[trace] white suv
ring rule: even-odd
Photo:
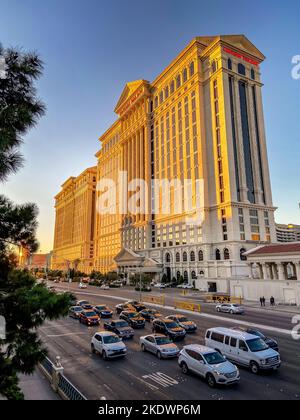
[[[235,365],[228,361],[220,353],[213,349],[208,347],[196,344],[184,346],[180,353],[178,361],[183,373],[188,373],[188,371],[192,371],[206,379],[209,386],[213,388],[216,384],[229,385],[239,382],[240,378],[239,371]]]
[[[115,333],[107,331],[101,331],[96,333],[91,340],[91,349],[92,353],[97,353],[101,354],[104,360],[112,358],[123,357],[127,354],[127,346],[123,343],[122,339],[118,337]]]

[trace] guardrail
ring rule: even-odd
[[[211,303],[231,303],[242,304],[243,299],[242,298],[242,297],[231,296],[213,295],[209,295],[205,297],[205,301]]]
[[[143,295],[143,302],[146,303],[150,303],[157,304],[165,306],[165,297],[164,295],[158,296],[149,295],[145,295],[144,297]]]
[[[61,396],[64,400],[87,400],[87,398],[67,379],[63,373],[64,369],[61,365],[59,356],[57,359],[57,363],[55,364],[46,356],[43,361],[39,365],[42,372],[47,378],[50,382],[52,389]]]
[[[190,302],[178,300],[174,300],[174,308],[177,309],[183,309],[195,312],[201,312],[201,305],[193,302]]]

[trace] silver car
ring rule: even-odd
[[[156,355],[159,359],[176,357],[179,353],[179,349],[176,344],[174,344],[172,340],[168,337],[162,334],[153,334],[149,335],[140,337],[140,343],[142,351],[148,351]]]
[[[180,352],[178,360],[179,365],[181,368],[183,373],[186,374],[190,371],[202,376],[207,382],[210,387],[214,387],[216,384],[225,385],[230,385],[239,382],[240,377],[238,368],[230,362],[226,360],[227,359],[214,349],[204,346],[195,344],[185,346]]]
[[[217,312],[221,312],[233,314],[244,314],[245,311],[243,307],[238,304],[226,303],[222,303],[217,305],[216,304],[216,308]]]

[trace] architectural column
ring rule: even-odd
[[[278,263],[277,268],[278,266],[278,274],[279,280],[285,280],[285,272],[284,267],[282,263]]]
[[[296,262],[295,263],[296,271],[297,281],[300,281],[300,261]]]
[[[248,263],[248,264],[250,271],[250,278],[253,279],[254,278],[253,271],[253,263]]]
[[[263,279],[268,279],[268,271],[266,263],[262,263],[262,267]]]

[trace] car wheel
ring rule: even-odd
[[[145,352],[146,352],[146,348],[144,344],[142,344],[141,347],[142,351]]]
[[[158,359],[162,359],[162,355],[160,351],[157,351],[157,355]]]
[[[107,355],[105,351],[103,351],[102,354],[103,360],[107,360],[108,359]]]
[[[182,362],[181,365],[182,372],[183,374],[187,374],[189,371],[187,364],[184,362]]]
[[[251,362],[250,365],[250,369],[253,374],[258,374],[259,370],[259,367],[257,363],[255,362]]]
[[[206,380],[207,378],[207,382],[209,386],[209,387],[214,388],[216,384],[216,381],[213,375],[212,374],[208,374]]]
[[[234,313],[233,310],[230,310],[230,314],[232,315]]]
[[[220,308],[217,308],[217,312],[220,312],[221,311]]]
[[[94,355],[96,352],[95,348],[93,344],[91,344],[91,351]]]

